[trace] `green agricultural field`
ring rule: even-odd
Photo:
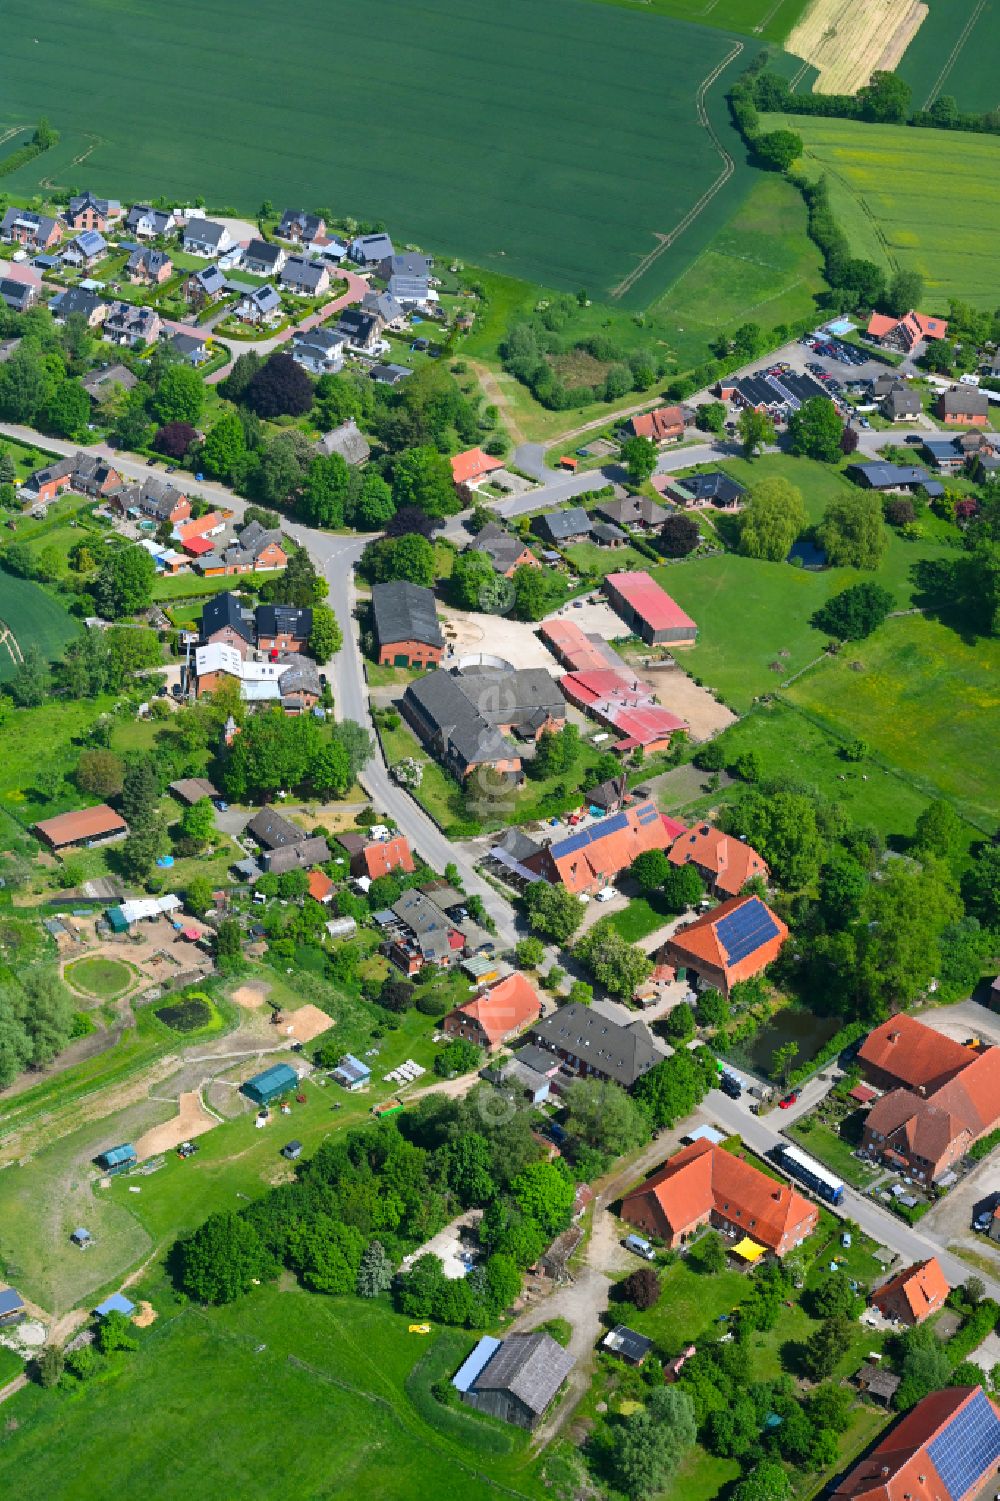
[[[723,329],[730,330],[749,320],[766,328],[808,317],[815,307],[815,295],[823,290],[822,257],[806,233],[806,209],[800,193],[783,177],[772,173],[758,178],[733,216],[680,275],[661,300],[650,309],[646,320],[652,332],[662,330],[681,352],[696,335],[707,341]]]
[[[661,15],[748,34],[766,40],[780,42],[786,37],[808,4],[808,0],[606,0],[607,3],[643,9]]]
[[[0,1440],[0,1484],[11,1494],[50,1494],[66,1501],[142,1490],[162,1501],[187,1501],[195,1493],[241,1498],[258,1492],[262,1474],[283,1473],[282,1488],[293,1496],[391,1497],[393,1501],[416,1501],[431,1489],[438,1501],[477,1501],[494,1494],[518,1501],[539,1501],[545,1494],[524,1435],[458,1409],[442,1409],[429,1394],[429,1378],[453,1373],[476,1337],[436,1331],[428,1340],[408,1333],[406,1318],[392,1313],[386,1304],[265,1287],[224,1310],[176,1309],[165,1286],[151,1292],[159,1316],[134,1354],[116,1357],[113,1374],[70,1396],[33,1387],[16,1397],[5,1412],[5,1430]],[[107,1441],[120,1425],[122,1400],[143,1419],[130,1427],[128,1444]],[[197,1385],[197,1441],[191,1441],[192,1384]]]
[[[995,640],[966,641],[953,629],[929,617],[913,616],[888,621],[872,638],[848,647],[839,658],[826,661],[789,688],[787,696],[823,719],[858,734],[891,763],[924,783],[932,797],[938,790],[951,798],[957,809],[986,831],[994,829],[1000,810],[1000,766],[987,749],[1000,741],[1000,644]]]
[[[79,624],[72,619],[59,601],[37,584],[14,576],[0,570],[0,682],[8,680],[13,676],[24,653],[34,645],[45,660],[51,660],[61,655],[66,645],[79,631]]]
[[[834,118],[765,116],[766,129],[786,124],[800,134],[804,142],[804,165],[810,177],[827,173],[834,211],[849,238],[854,255],[873,259],[890,271],[898,267],[920,271],[925,281],[924,303],[928,311],[944,312],[952,296],[991,309],[996,303],[996,244],[1000,228],[1000,137],[943,131],[915,131],[902,126],[876,126]]]
[[[802,0],[726,0],[719,12],[746,26],[746,37],[664,15],[571,0],[509,0],[504,6],[444,0],[416,8],[399,0],[307,0],[292,29],[274,8],[248,16],[237,0],[223,0],[208,11],[189,0],[168,11],[145,0],[118,9],[93,1],[53,0],[41,39],[33,0],[15,0],[5,15],[5,45],[11,65],[3,109],[12,124],[46,111],[63,136],[56,148],[5,179],[5,191],[30,195],[46,185],[86,184],[129,200],[157,193],[182,199],[201,192],[210,206],[254,214],[263,199],[328,208],[334,215],[386,221],[399,237],[537,282],[605,295],[657,255],[627,295],[633,306],[647,305],[728,219],[754,177],[728,115],[724,92],[771,29],[792,19]],[[117,87],[94,96],[54,86],[70,61],[76,73],[114,72]],[[378,108],[373,107],[371,75],[356,63],[378,37]],[[661,255],[661,237],[674,234],[692,212],[696,219]],[[321,68],[302,67],[305,37]],[[139,74],[128,65],[138,47],[148,62]],[[191,36],[197,36],[198,67],[188,66]],[[140,117],[146,125],[138,137],[127,123]]]
[[[994,109],[997,103],[996,61],[1000,48],[1000,3],[996,0],[929,0],[930,9],[896,71],[913,89],[913,106],[927,109],[939,95],[950,95],[956,98],[960,108],[967,111],[986,111]]]

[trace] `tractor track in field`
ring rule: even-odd
[[[969,17],[946,60],[922,106],[923,111],[929,110],[935,101],[952,70],[970,35],[986,6],[987,0],[980,0]]]
[[[626,294],[699,216],[729,180],[735,170],[735,162],[730,152],[726,149],[710,119],[704,103],[709,88],[744,50],[744,43],[737,41],[729,52],[700,84],[696,96],[696,111],[699,122],[708,133],[723,162],[722,172],[669,233],[656,235],[657,244],[610,292],[615,300]]]

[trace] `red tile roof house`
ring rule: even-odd
[[[352,855],[350,867],[352,876],[366,876],[372,880],[399,871],[412,874],[415,867],[409,844],[405,836],[398,834],[384,841],[364,842],[362,848]]]
[[[689,977],[728,996],[733,985],[758,975],[777,958],[788,935],[788,928],[757,896],[730,899],[678,929],[664,946],[660,958],[678,971],[684,967]]]
[[[900,1014],[882,1023],[869,1034],[858,1051],[857,1058],[868,1081],[880,1089],[889,1090],[902,1086],[927,1097],[971,1064],[980,1055],[906,1014]]]
[[[870,1304],[886,1318],[912,1327],[943,1308],[950,1289],[936,1256],[901,1270],[870,1295]]]
[[[995,1492],[1000,1452],[1000,1408],[978,1386],[948,1387],[927,1395],[889,1429],[878,1445],[847,1473],[832,1493],[831,1501],[973,1501],[978,1495]]]
[[[698,632],[696,624],[646,572],[620,572],[606,575],[602,585],[611,605],[635,634],[649,644],[695,645]]]
[[[308,873],[308,894],[315,900],[324,904],[330,901],[334,890],[334,883],[328,875],[319,868],[315,868]]]
[[[902,1055],[891,1054],[891,1067],[908,1072],[913,1086],[892,1088],[871,1107],[864,1124],[861,1149],[870,1157],[907,1170],[920,1182],[933,1183],[965,1156],[972,1144],[1000,1126],[1000,1048],[989,1048],[980,1054],[965,1048],[909,1017],[896,1017],[872,1033],[859,1054],[881,1056],[902,1044],[908,1050]],[[909,1023],[905,1035],[899,1033],[898,1022]]]
[[[737,896],[748,880],[759,875],[767,882],[770,875],[769,867],[753,847],[706,824],[699,824],[682,833],[668,853],[668,857],[673,865],[693,864],[712,893],[723,898]]]
[[[658,445],[663,445],[676,442],[683,438],[685,427],[683,409],[678,405],[660,407],[652,412],[633,417],[624,426],[629,435],[647,438]]]
[[[124,819],[107,805],[101,804],[93,807],[67,813],[36,823],[34,827],[36,834],[52,849],[57,851],[77,845],[95,846],[125,837],[129,830]]]
[[[513,1039],[538,1020],[541,1014],[541,1002],[534,988],[522,973],[515,972],[473,1000],[458,1007],[443,1019],[442,1030],[450,1037],[461,1037],[491,1051]]]
[[[482,449],[477,447],[466,451],[452,457],[451,462],[453,480],[456,486],[475,483],[495,471],[504,467],[503,460],[487,455]]]
[[[527,858],[524,864],[553,884],[560,883],[574,894],[591,894],[611,883],[639,854],[652,849],[667,849],[672,837],[652,802],[645,801],[600,820],[583,830],[579,830]]]
[[[173,527],[173,536],[185,551],[197,555],[214,550],[209,538],[220,534],[225,530],[226,520],[220,512],[214,511],[201,517],[182,520]],[[206,543],[207,547],[200,545]]]
[[[947,337],[948,321],[926,316],[912,310],[900,318],[873,313],[866,331],[869,338],[880,345],[908,353],[922,340],[939,339]]]
[[[64,458],[34,472],[27,480],[22,488],[22,492],[30,503],[50,503],[59,495],[71,489],[75,470],[75,461],[70,458]]]
[[[708,1223],[734,1237],[748,1236],[779,1257],[804,1241],[817,1226],[819,1209],[785,1183],[775,1181],[738,1156],[706,1141],[698,1141],[676,1153],[641,1186],[623,1199],[620,1218],[644,1232],[663,1240],[671,1250],[683,1244],[701,1227]]]

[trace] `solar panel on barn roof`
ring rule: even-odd
[[[930,1443],[928,1452],[952,1501],[958,1501],[1000,1458],[1000,1422],[985,1395],[979,1389],[967,1405],[959,1411],[941,1434]]]
[[[726,951],[728,964],[733,965],[741,961],[771,939],[777,936],[779,931],[766,907],[757,897],[752,899],[717,922],[716,932]]]

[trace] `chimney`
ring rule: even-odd
[[[900,1034],[898,1031],[894,1031],[889,1034],[888,1039],[889,1043],[894,1043],[899,1040]]]

